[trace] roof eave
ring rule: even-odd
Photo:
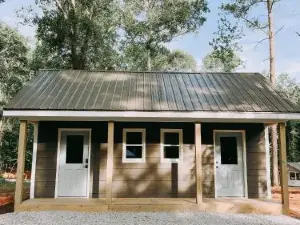
[[[84,111],[62,110],[6,110],[3,111],[3,117],[15,117],[24,120],[33,120],[37,121],[48,120],[87,121],[146,121],[169,122],[169,121],[188,122],[193,122],[197,121],[206,122],[249,122],[268,123],[283,122],[291,120],[300,120],[300,113],[285,113],[263,112],[228,112],[194,111],[186,112],[164,111]]]

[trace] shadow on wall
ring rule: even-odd
[[[115,135],[114,158],[113,181],[113,197],[128,198],[141,198],[145,197],[166,198],[176,197],[187,198],[196,198],[195,165],[194,129],[193,124],[187,124],[151,123],[115,123]],[[122,163],[122,129],[131,127],[138,128],[146,128],[146,163]],[[171,128],[184,129],[183,135],[184,147],[183,161],[178,163],[161,163],[160,152],[160,128]],[[105,197],[106,161],[106,154],[107,152],[105,144],[101,144],[100,157],[95,157],[95,162],[100,162],[99,170],[94,172],[93,185],[93,197]],[[97,189],[99,190],[97,194]]]

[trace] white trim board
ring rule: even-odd
[[[267,197],[268,199],[272,199],[271,186],[271,173],[270,158],[270,150],[269,133],[269,126],[265,125],[264,130],[265,145],[266,157],[266,175],[267,193]]]
[[[179,112],[161,111],[157,112],[137,111],[79,111],[63,110],[59,111],[55,110],[3,110],[3,117],[17,117],[24,120],[64,120],[73,121],[75,120],[106,121],[110,120],[115,121],[167,121],[165,122],[174,121],[186,122],[185,121],[193,122],[201,120],[203,122],[230,122],[234,121],[239,122],[259,122],[257,123],[266,122],[283,122],[289,120],[300,120],[300,113],[282,113],[260,112],[205,112],[201,111],[185,112]]]
[[[39,124],[38,123],[34,123],[33,125],[34,129],[33,149],[32,158],[31,178],[30,187],[30,199],[32,199],[34,198],[35,184],[36,165],[37,154],[38,136],[38,128]]]
[[[90,185],[91,163],[91,135],[92,129],[86,128],[58,128],[58,136],[57,155],[57,159],[55,185],[55,198],[62,198],[60,197],[58,197],[58,181],[59,165],[60,149],[61,135],[62,131],[85,131],[89,132],[89,138],[88,142],[89,146],[88,145],[89,150],[88,155],[88,170],[87,189],[87,193],[86,198],[89,198],[90,190]],[[73,198],[71,197],[62,197],[64,198]]]

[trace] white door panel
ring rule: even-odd
[[[58,197],[87,197],[88,184],[89,146],[89,131],[61,131],[60,150],[59,162],[58,179]]]
[[[242,134],[237,132],[220,132],[216,133],[215,148],[216,150],[215,155],[216,177],[216,196],[221,197],[241,197],[245,196],[244,177],[243,145]]]

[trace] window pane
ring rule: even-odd
[[[142,132],[127,132],[126,135],[126,144],[142,144]]]
[[[66,163],[82,163],[83,161],[83,152],[84,140],[84,136],[82,135],[69,135],[67,136],[66,149]]]
[[[179,146],[165,146],[164,149],[164,158],[173,159],[179,159]]]
[[[166,132],[165,134],[164,132],[164,144],[171,145],[179,145],[179,133],[170,133]]]
[[[296,180],[300,180],[300,173],[296,173]]]
[[[295,174],[296,173],[292,172],[290,174],[290,180],[295,180]]]
[[[141,159],[142,157],[142,146],[127,146],[126,149],[126,158],[137,159]]]
[[[237,145],[237,138],[235,137],[222,137],[220,138],[221,156],[221,164],[238,164]]]

